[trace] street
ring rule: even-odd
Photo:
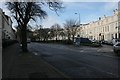
[[[66,45],[51,44],[35,43],[31,43],[27,45],[29,50],[30,51],[34,53],[34,55],[38,56],[49,63],[50,64],[56,68],[63,73],[71,78],[115,78],[119,76],[119,71],[118,67],[119,65],[120,57],[116,56],[115,53],[114,54],[111,46],[107,46],[105,45],[101,48],[83,47],[66,46]]]
[[[2,79],[11,78],[23,78],[28,79],[40,78],[38,79],[47,78],[63,78],[67,79],[82,78],[109,78],[120,79],[120,68],[119,70],[120,62],[120,23],[119,14],[120,12],[119,7],[120,1],[116,0],[111,1],[109,0],[104,1],[104,0],[97,1],[95,0],[91,1],[87,0],[73,0],[69,1],[63,0],[45,0],[35,1],[21,0],[17,1],[1,2],[0,5],[0,45],[1,43],[0,50],[2,58],[1,59],[0,64],[2,64],[2,68],[0,70],[0,74],[2,73]]]

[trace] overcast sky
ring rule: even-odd
[[[110,1],[112,2],[108,2],[108,0],[100,0],[104,2],[97,2],[97,0],[95,0],[92,2],[89,1],[89,2],[85,2],[89,0],[84,0],[84,2],[81,0],[81,2],[78,0],[76,0],[76,2],[72,0],[67,1],[67,0],[62,4],[66,7],[63,10],[58,12],[59,16],[53,11],[49,10],[49,8],[47,7],[43,7],[44,10],[48,13],[48,17],[44,20],[40,21],[41,20],[37,20],[37,23],[32,23],[34,22],[30,23],[30,24],[34,26],[37,24],[37,25],[41,25],[39,24],[43,25],[43,27],[47,28],[52,26],[55,23],[57,23],[61,25],[62,26],[64,22],[65,24],[65,20],[72,19],[78,20],[79,19],[79,15],[77,15],[80,14],[80,22],[86,24],[84,23],[89,23],[89,22],[98,20],[98,18],[104,16],[104,15],[109,16],[111,16],[113,14],[113,10],[117,8],[118,8],[118,4],[117,0],[116,1],[114,0],[116,2],[113,2],[113,0]],[[1,1],[0,6],[7,15],[11,16],[10,12],[9,12],[4,4],[4,2],[2,2]],[[14,27],[15,23],[13,25]],[[74,13],[79,13],[77,14]],[[14,22],[15,22],[16,21],[12,21]]]

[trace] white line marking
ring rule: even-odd
[[[82,52],[84,52],[84,50],[79,51]]]
[[[98,52],[102,49],[98,49],[97,52]]]
[[[38,55],[38,53],[34,52],[33,51],[34,55]]]

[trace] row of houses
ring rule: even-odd
[[[120,38],[120,26],[119,13],[118,9],[117,9],[113,11],[113,15],[111,16],[106,16],[104,15],[103,17],[99,17],[99,20],[91,22],[87,24],[83,24],[82,26],[82,23],[78,29],[77,34],[76,32],[76,36],[79,35],[80,35],[80,37],[88,38],[92,40],[98,40],[98,41],[102,40],[110,42],[113,41],[111,40],[115,38],[116,39]]]
[[[2,32],[0,35],[3,40],[15,40],[16,38],[15,31],[12,27],[12,21],[10,17],[6,15],[5,14],[1,8],[0,10],[0,32]]]

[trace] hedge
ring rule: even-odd
[[[2,47],[5,48],[13,44],[19,42],[16,40],[9,40],[3,39],[2,42]]]

